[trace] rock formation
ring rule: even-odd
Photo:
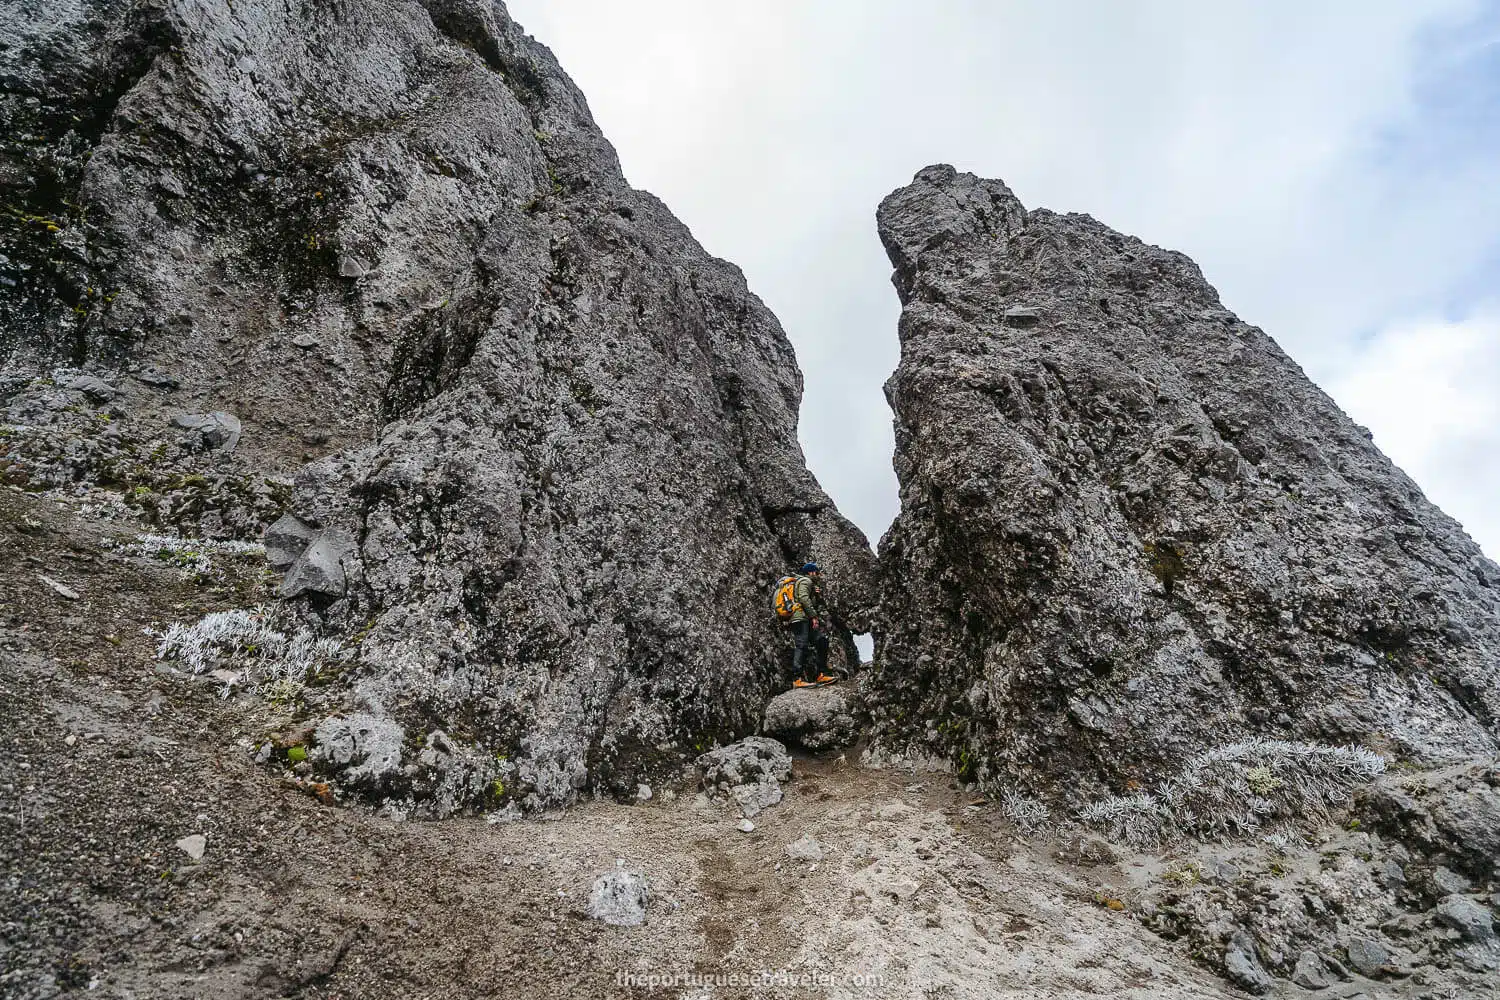
[[[763,727],[765,733],[775,739],[813,751],[819,751],[852,745],[859,737],[858,705],[851,696],[850,685],[832,687],[794,688],[776,696],[766,706]]]
[[[62,5],[26,2],[7,31],[0,182],[8,209],[0,250],[0,379],[15,432],[0,460],[12,480],[42,486],[77,480],[123,484],[132,500],[208,482],[248,485],[164,508],[166,520],[194,532],[246,534],[286,514],[287,496],[259,485],[296,474],[297,488],[272,548],[291,562],[282,592],[359,648],[321,708],[329,715],[391,720],[401,733],[393,755],[343,747],[374,795],[401,798],[429,735],[496,764],[491,792],[536,807],[568,800],[583,788],[629,790],[697,745],[755,730],[766,698],[781,682],[783,648],[767,609],[768,584],[789,564],[814,555],[829,568],[831,601],[859,629],[873,588],[873,555],[808,473],[795,436],[802,381],[786,336],[734,266],[710,257],[657,199],[629,187],[574,84],[499,4],[472,0],[362,0],[334,5],[186,0],[132,4],[100,1]]]
[[[1130,794],[1192,763],[1201,774],[1205,749],[1250,739],[1360,744],[1419,765],[1495,751],[1500,733],[1500,571],[1264,333],[1231,315],[1190,259],[1117,233],[1086,216],[1026,210],[1005,185],[935,165],[884,201],[877,216],[902,304],[900,366],[886,387],[895,414],[902,513],[880,545],[883,584],[876,663],[863,692],[883,745],[942,753],[970,777],[1020,779],[1049,795]],[[1303,752],[1279,743],[1251,743],[1285,755]]]

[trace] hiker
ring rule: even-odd
[[[809,561],[803,565],[799,575],[785,577],[778,583],[774,604],[777,615],[792,632],[795,642],[793,667],[795,688],[835,683],[836,678],[826,673],[830,641],[826,632],[827,612],[820,585],[821,570],[817,563]]]

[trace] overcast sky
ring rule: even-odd
[[[1120,230],[1194,256],[1231,310],[1270,333],[1494,557],[1500,553],[1500,4],[1492,0],[1214,0],[1014,0],[760,0],[754,3],[655,0],[510,0],[511,14],[554,52],[583,90],[633,184],[661,196],[711,253],[735,261],[789,332],[807,381],[800,433],[811,466],[840,507],[876,541],[897,511],[889,412],[880,388],[898,361],[896,300],[872,218],[878,201],[930,162],[1004,179],[1028,206],[1086,212]]]

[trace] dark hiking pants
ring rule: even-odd
[[[823,630],[813,628],[809,620],[793,621],[790,626],[795,640],[795,647],[793,663],[794,673],[805,680],[812,681],[827,667],[830,640]]]

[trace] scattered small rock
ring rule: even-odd
[[[734,802],[747,819],[782,800],[781,782],[791,779],[791,759],[784,745],[775,740],[762,737],[750,737],[702,755],[695,763],[703,788],[711,797]]]
[[[80,375],[60,380],[59,384],[66,388],[83,393],[87,398],[96,403],[109,403],[118,397],[119,391],[116,387],[95,376]]]
[[[70,601],[75,601],[80,599],[80,594],[73,589],[47,576],[38,574],[38,579],[54,591],[60,596]]]
[[[1066,839],[1056,853],[1057,858],[1066,863],[1086,867],[1092,867],[1115,863],[1119,860],[1117,854],[1109,844],[1100,838],[1079,833]]]
[[[1004,311],[1002,315],[1005,325],[1013,327],[1028,327],[1037,324],[1041,318],[1041,314],[1039,310],[1033,307],[1023,307],[1013,307]]]
[[[244,675],[240,672],[220,668],[212,671],[205,675],[207,678],[230,687],[240,684],[244,679]]]
[[[1241,877],[1242,873],[1241,869],[1230,861],[1219,858],[1211,858],[1202,865],[1203,874],[1206,879],[1223,883],[1234,883]]]
[[[325,529],[317,534],[288,570],[280,589],[281,596],[290,598],[309,593],[341,598],[346,593],[348,582],[347,566],[352,566],[358,558],[357,546],[352,535],[343,529]]]
[[[156,188],[175,198],[186,198],[187,191],[181,181],[172,174],[163,172],[156,179]]]
[[[1350,964],[1362,975],[1373,978],[1380,973],[1382,967],[1390,963],[1390,952],[1380,942],[1364,937],[1351,938],[1346,948]]]
[[[1334,981],[1323,959],[1312,951],[1303,951],[1298,957],[1292,977],[1294,983],[1306,989],[1315,991],[1327,988]]]
[[[267,564],[275,569],[283,571],[290,567],[306,550],[318,533],[316,529],[292,515],[286,513],[267,529],[263,538]]]
[[[207,413],[178,413],[172,417],[173,425],[194,434],[193,443],[206,450],[234,451],[241,436],[242,426],[238,418],[226,411],[214,411]]]
[[[1439,894],[1445,896],[1471,892],[1472,884],[1468,878],[1441,865],[1435,868],[1430,876],[1432,884]]]
[[[637,785],[636,798],[638,802],[643,802],[651,800],[653,796],[652,790],[650,786],[642,783]]]
[[[1450,895],[1437,905],[1433,915],[1436,921],[1459,932],[1465,940],[1477,943],[1489,942],[1495,938],[1492,915],[1488,909],[1469,897],[1460,895]]]
[[[201,834],[193,834],[182,838],[175,842],[175,846],[186,854],[193,861],[199,861],[203,858],[206,848],[206,837]]]
[[[151,367],[135,374],[136,380],[154,388],[166,390],[176,390],[180,385],[180,381],[174,376],[155,367]]]
[[[318,345],[321,341],[316,336],[310,333],[304,333],[294,338],[291,342],[294,346],[303,349],[309,349]]]
[[[587,906],[588,916],[614,926],[637,926],[644,922],[649,895],[647,880],[641,873],[617,868],[600,876],[593,882]]]
[[[742,818],[735,826],[740,832],[747,833],[753,832],[756,828],[755,824],[748,818]]]
[[[808,862],[817,862],[822,860],[824,852],[818,841],[808,834],[804,834],[801,838],[786,845],[784,849],[787,856],[793,860]]]

